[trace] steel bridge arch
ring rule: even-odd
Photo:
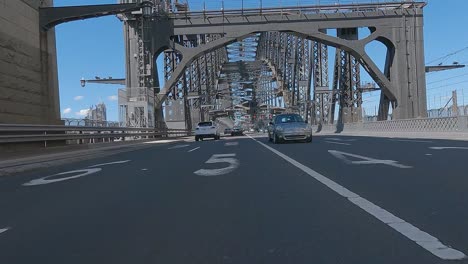
[[[279,31],[287,33],[297,34],[304,38],[323,44],[347,51],[356,58],[371,76],[380,86],[387,97],[392,101],[397,102],[393,86],[390,81],[367,54],[365,51],[365,45],[373,40],[382,39],[388,40],[394,45],[388,38],[380,34],[379,30],[374,31],[371,35],[364,39],[360,40],[347,40],[333,37],[318,31],[296,29],[291,31],[285,30]],[[203,54],[243,39],[253,34],[270,31],[257,30],[253,29],[233,34],[228,34],[216,40],[199,46],[194,48],[188,48],[174,42],[173,48],[181,54],[182,59],[172,74],[170,79],[166,81],[163,88],[159,93],[159,108],[170,92],[172,87],[176,84],[178,80],[183,74],[187,66]]]

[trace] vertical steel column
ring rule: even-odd
[[[358,61],[350,54],[342,50],[339,52],[340,66],[339,90],[340,106],[340,118],[339,116],[340,123],[347,123],[358,122],[362,120],[362,98],[360,86],[360,66]],[[337,32],[338,37],[349,40],[358,40],[358,28],[346,28],[344,29],[338,29]]]
[[[332,124],[334,123],[336,108],[336,104],[339,100],[340,96],[339,86],[339,82],[341,70],[341,65],[340,61],[341,53],[340,49],[336,49],[335,56],[334,66],[333,77],[332,90],[331,97],[332,95],[331,104],[331,110],[330,112],[331,120],[330,120]],[[341,123],[341,118],[339,114],[338,118]]]
[[[314,102],[313,109],[314,107],[314,122],[318,124],[324,124],[333,123],[333,117],[331,107],[332,101],[332,97],[333,89],[331,92],[329,88],[328,63],[328,47],[325,45],[314,41],[313,48],[313,68]],[[324,30],[320,30],[321,32],[326,34],[326,29]]]

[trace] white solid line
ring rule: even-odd
[[[428,147],[431,149],[437,150],[452,149],[468,149],[468,147]]]
[[[333,181],[275,149],[249,136],[253,140],[301,170],[340,195],[348,199],[349,201],[403,235],[434,255],[444,260],[460,260],[466,258],[466,255],[462,252],[449,247],[443,244],[435,237],[421,230],[409,223],[380,207]]]
[[[200,148],[201,147],[197,147],[188,151],[186,152],[191,152],[196,150]]]
[[[98,164],[90,166],[87,168],[99,167],[107,165],[120,164],[129,162],[132,160],[124,160],[122,161],[118,161],[106,163]]]
[[[349,146],[352,144],[346,143],[337,142],[329,141],[324,141],[331,144],[345,145]]]
[[[411,140],[397,139],[390,139],[390,141],[406,142],[422,143],[433,143],[433,141],[416,140]]]
[[[0,229],[0,234],[5,232],[9,230],[11,228],[8,227],[6,228]]]
[[[237,142],[227,142],[223,145],[228,146],[236,146],[240,144]]]
[[[427,156],[432,156],[434,154],[424,154]]]

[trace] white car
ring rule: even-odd
[[[220,139],[220,134],[219,127],[215,122],[209,121],[205,121],[207,122],[199,122],[196,128],[195,133],[195,141],[203,140],[205,138],[213,138],[216,140]]]

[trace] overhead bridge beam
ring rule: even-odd
[[[464,65],[442,65],[440,66],[427,66],[425,67],[425,71],[426,73],[431,72],[443,71],[448,70],[456,69],[460,68],[464,68],[466,66]]]
[[[146,2],[139,4],[134,3],[130,4],[117,4],[95,5],[76,6],[62,7],[55,7],[39,8],[40,22],[40,28],[45,31],[59,24],[72,21],[92,18],[97,17],[127,13],[138,10],[147,5]]]

